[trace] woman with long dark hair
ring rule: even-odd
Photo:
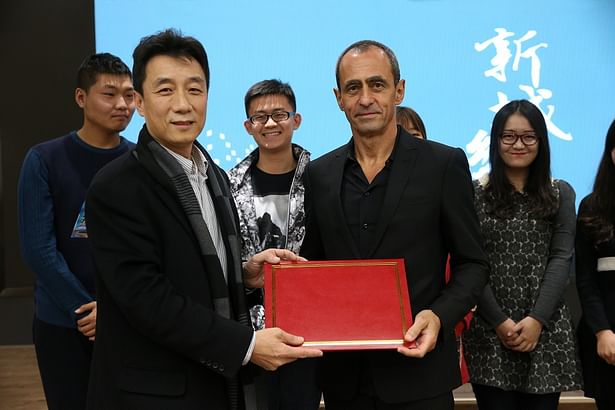
[[[570,185],[562,180],[552,180],[550,172],[550,151],[546,123],[539,109],[527,100],[515,100],[503,106],[494,117],[491,132],[490,158],[491,172],[475,183],[475,204],[491,268],[489,284],[479,302],[475,316],[465,336],[464,347],[473,388],[479,409],[557,409],[560,392],[581,388],[570,315],[562,297],[569,277],[575,230],[575,194]]]
[[[585,395],[594,398],[599,409],[615,409],[615,240],[614,235],[615,213],[615,120],[608,130],[604,150],[592,192],[580,203],[576,242],[577,268],[576,272],[577,286],[582,307],[583,315],[578,332],[585,387]]]

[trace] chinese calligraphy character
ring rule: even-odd
[[[527,99],[539,108],[545,119],[548,132],[554,136],[566,141],[570,141],[574,138],[571,133],[564,131],[555,124],[553,120],[555,109],[554,105],[544,103],[553,97],[553,92],[549,89],[540,87],[541,61],[538,53],[539,49],[547,48],[548,44],[544,42],[529,46],[526,43],[535,38],[538,33],[534,30],[528,30],[525,34],[516,39],[512,39],[515,46],[514,58],[512,64],[512,71],[518,72],[523,58],[530,61],[530,86],[523,80],[518,82],[518,89],[527,95]],[[495,49],[496,55],[490,60],[492,67],[484,71],[485,77],[493,77],[501,83],[508,83],[506,69],[513,55],[511,51],[509,38],[516,34],[504,28],[495,28],[496,35],[488,40],[474,43],[474,49],[478,52],[482,52],[492,45]],[[472,177],[477,178],[489,171],[488,159],[489,155],[489,134],[481,128],[466,146],[466,151],[469,155],[469,165],[473,171],[478,166],[478,170],[472,172]],[[491,112],[497,112],[510,101],[507,94],[503,91],[497,91],[497,103],[488,108]],[[546,109],[542,105],[546,105]]]
[[[475,135],[473,139],[466,146],[466,151],[472,155],[468,158],[468,162],[472,170],[475,166],[480,166],[477,172],[472,172],[472,178],[477,179],[489,172],[489,155],[490,137],[488,132],[482,129],[480,129]]]
[[[535,37],[537,33],[535,30],[529,30],[524,36],[517,40],[513,40],[516,46],[516,52],[512,67],[514,71],[518,71],[520,58],[529,58],[531,63],[531,78],[532,84],[535,88],[539,87],[541,63],[536,51],[540,48],[544,48],[548,47],[548,43],[543,43],[530,47],[524,51],[522,51],[522,43]]]
[[[506,74],[505,69],[512,56],[512,54],[509,48],[510,43],[511,42],[505,39],[514,35],[514,33],[510,32],[503,28],[497,28],[494,30],[498,33],[496,36],[481,43],[475,43],[474,47],[476,51],[481,52],[485,50],[488,46],[493,45],[496,50],[496,56],[491,59],[493,67],[485,71],[484,74],[487,77],[492,77],[502,82],[506,82]]]
[[[567,133],[560,129],[557,125],[552,122],[552,117],[556,108],[551,104],[547,104],[547,112],[545,112],[541,105],[543,101],[552,97],[552,93],[551,90],[545,89],[535,89],[527,85],[521,85],[518,87],[528,95],[528,100],[539,108],[545,118],[548,131],[556,137],[566,141],[571,141],[573,138],[571,133]]]

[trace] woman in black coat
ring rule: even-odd
[[[595,398],[598,409],[615,409],[615,238],[614,234],[615,218],[615,120],[608,131],[603,155],[599,166],[592,193],[582,200],[579,208],[576,244],[577,266],[577,285],[583,310],[583,316],[579,329],[579,340],[585,385],[586,396]]]

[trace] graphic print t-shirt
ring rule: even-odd
[[[267,174],[253,165],[251,172],[254,196],[253,200],[254,202],[261,249],[274,248],[283,248],[286,243],[289,199],[288,198],[295,170],[282,174]]]
[[[87,231],[85,216],[85,200],[81,207],[71,234],[71,238],[88,238]]]

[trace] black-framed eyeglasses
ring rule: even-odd
[[[522,143],[526,146],[530,146],[535,145],[538,141],[538,137],[533,133],[523,133],[517,134],[516,132],[512,132],[506,131],[501,135],[500,139],[504,145],[514,145],[520,139]]]
[[[295,115],[295,112],[281,111],[276,111],[270,114],[260,113],[253,115],[248,118],[250,122],[254,125],[261,124],[266,124],[270,117],[276,123],[287,120],[293,115]]]

